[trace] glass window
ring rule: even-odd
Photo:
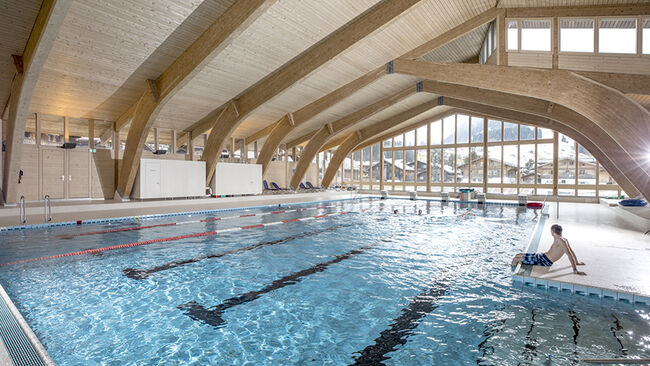
[[[553,131],[549,129],[543,128],[538,128],[537,131],[537,138],[538,140],[543,139],[552,139],[553,137]]]
[[[414,146],[415,144],[415,130],[411,130],[413,131],[406,132],[405,135],[405,146]]]
[[[351,182],[352,162],[351,155],[349,155],[344,159],[343,166],[343,181],[347,182]]]
[[[385,140],[383,144],[384,147],[392,147],[392,138],[388,138],[390,139]]]
[[[536,180],[535,177],[535,144],[525,144],[519,146],[519,162],[520,184],[534,184]]]
[[[501,141],[501,121],[493,120],[488,120],[488,142],[492,142]]]
[[[468,115],[458,114],[457,117],[457,143],[469,143],[469,121],[470,119]]]
[[[403,182],[404,172],[404,161],[403,154],[404,154],[402,150],[397,150],[399,151],[394,151],[394,182]]]
[[[172,131],[170,130],[160,130],[159,128],[158,136],[158,140],[159,144],[158,149],[168,151],[168,154],[171,147],[172,137]]]
[[[503,169],[502,173],[503,177],[503,184],[517,184],[518,158],[518,151],[516,145],[508,145],[503,147]]]
[[[389,182],[393,181],[392,180],[393,174],[393,166],[392,151],[384,151],[384,181]]]
[[[353,170],[353,174],[352,178],[353,182],[359,182],[360,180],[360,172],[361,156],[360,151],[356,151],[352,153]]]
[[[393,138],[394,146],[395,147],[402,147],[403,145],[403,135],[401,134],[399,135],[398,135]]]
[[[470,166],[470,181],[473,183],[483,183],[483,178],[484,154],[483,147],[471,147]]]
[[[147,136],[144,147],[143,146],[143,151],[152,152],[156,151],[155,150],[155,132],[153,128],[151,128]],[[201,143],[201,146],[203,146],[203,143]]]
[[[417,146],[426,146],[427,144],[427,125],[425,125],[417,129]]]
[[[27,118],[25,127],[24,134],[23,144],[28,144],[32,145],[36,144],[36,117],[34,113],[30,113]]]
[[[454,183],[455,174],[455,153],[454,148],[445,148],[443,153],[444,159],[443,158],[444,165],[443,169],[444,181],[446,183]]]
[[[522,20],[521,23],[522,28],[521,33],[521,49],[528,51],[551,51],[551,20]]]
[[[497,33],[495,29],[496,25],[496,21],[493,21],[491,25],[492,33],[492,50],[496,50],[497,44],[497,39],[496,35]]]
[[[416,182],[426,182],[427,168],[427,150],[417,150],[416,157],[416,167],[417,165],[416,174]]]
[[[552,185],[554,172],[553,165],[553,144],[548,143],[546,144],[538,144],[537,147],[537,184],[547,184]]]
[[[372,148],[368,147],[362,150],[362,161],[361,172],[362,178],[364,181],[368,181],[370,176],[370,165],[371,149]]]
[[[89,148],[89,121],[85,119],[70,118],[68,119],[69,137],[69,142],[77,144],[77,147],[82,147]]]
[[[112,128],[113,124],[111,122],[100,120],[94,120],[94,135],[95,149],[110,149],[112,145],[112,137],[113,139]],[[103,136],[106,140],[101,140]]]
[[[578,185],[596,185],[597,163],[594,157],[582,146],[578,144]],[[595,196],[595,193],[591,196]]]
[[[565,135],[559,134],[558,151],[558,184],[567,184],[574,185],[576,184],[575,167],[575,141]]]
[[[471,141],[472,143],[479,142],[483,142],[484,136],[484,123],[483,118],[473,117],[471,117]]]
[[[488,175],[488,183],[501,183],[501,173],[502,151],[502,146],[488,146]]]
[[[460,183],[469,183],[470,168],[471,164],[470,161],[469,148],[457,148],[456,158],[457,158],[456,172],[457,182]]]
[[[405,168],[404,166],[405,172],[405,182],[415,182],[415,174],[417,170],[415,159],[415,150],[405,150]]]
[[[599,178],[599,185],[616,185],[616,183],[611,176],[604,168],[603,166],[599,164],[599,172],[598,170]]]
[[[640,48],[643,50],[644,55],[650,54],[650,18],[648,18],[643,20],[643,31],[641,35],[641,39],[643,43],[643,47]]]
[[[380,177],[380,170],[379,168],[381,163],[380,160],[380,153],[381,155],[380,147],[379,143],[372,145],[372,165],[371,169],[372,175],[371,177],[373,182],[378,182]]]
[[[509,21],[508,23],[507,36],[507,46],[508,50],[518,50],[518,26],[517,21]]]
[[[520,140],[534,140],[535,138],[535,128],[531,126],[524,125],[520,125]]]
[[[504,122],[503,127],[503,140],[506,141],[516,141],[518,137],[517,138],[518,132],[518,125],[515,123]]]
[[[455,115],[452,115],[445,118],[444,117],[443,124],[444,124],[443,135],[444,139],[443,140],[444,144],[454,144],[455,142],[454,133],[455,135]]]
[[[610,19],[599,19],[598,53],[613,53],[634,54],[637,50],[636,35],[637,37],[636,23],[636,19],[630,18],[614,18]]]
[[[431,123],[430,128],[431,141],[430,142],[431,145],[440,145],[442,141],[442,121],[438,120]]]
[[[594,19],[562,19],[560,22],[560,52],[594,52]]]
[[[441,183],[442,161],[441,148],[436,149],[431,149],[430,171],[431,177],[431,183]]]

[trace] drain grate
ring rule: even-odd
[[[0,298],[0,337],[9,355],[15,366],[44,366],[43,362],[11,312],[4,299]]]

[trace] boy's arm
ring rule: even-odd
[[[564,240],[562,240],[563,246],[562,244],[563,249],[569,260],[573,270],[573,273],[580,275],[585,275],[585,273],[577,270],[577,267],[578,263],[573,252],[570,247],[567,240],[565,238]]]
[[[577,259],[577,257],[571,247],[567,239],[564,239],[566,243],[566,246],[570,254],[573,258],[576,265],[585,265],[584,262],[579,262]],[[568,253],[567,255],[569,255]]]

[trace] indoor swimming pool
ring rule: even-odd
[[[534,229],[540,212],[516,206],[463,204],[455,202],[361,199],[214,212],[0,233],[0,282],[54,360],[58,365],[303,364],[469,365],[574,364],[585,358],[650,357],[650,316],[648,308],[576,296],[567,297],[513,287],[510,259],[524,248]]]

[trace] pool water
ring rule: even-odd
[[[1,233],[0,263],[19,262],[0,266],[0,281],[55,362],[62,365],[308,364],[464,365],[577,364],[583,358],[650,357],[650,314],[646,308],[574,296],[565,297],[513,286],[509,262],[515,253],[522,251],[536,224],[537,212],[523,208],[491,205],[482,207],[430,201],[384,200],[351,200],[290,207],[308,210],[269,214],[278,208],[265,208],[200,215],[185,215],[146,220]],[[176,222],[187,224],[77,236],[84,233],[155,225]],[[283,224],[217,233],[223,229],[287,222]],[[139,242],[145,244],[105,251],[92,249]],[[208,235],[163,241],[157,239],[217,231]],[[253,213],[266,215],[213,220]],[[335,214],[302,222],[293,219]],[[48,257],[87,250],[88,254]]]

